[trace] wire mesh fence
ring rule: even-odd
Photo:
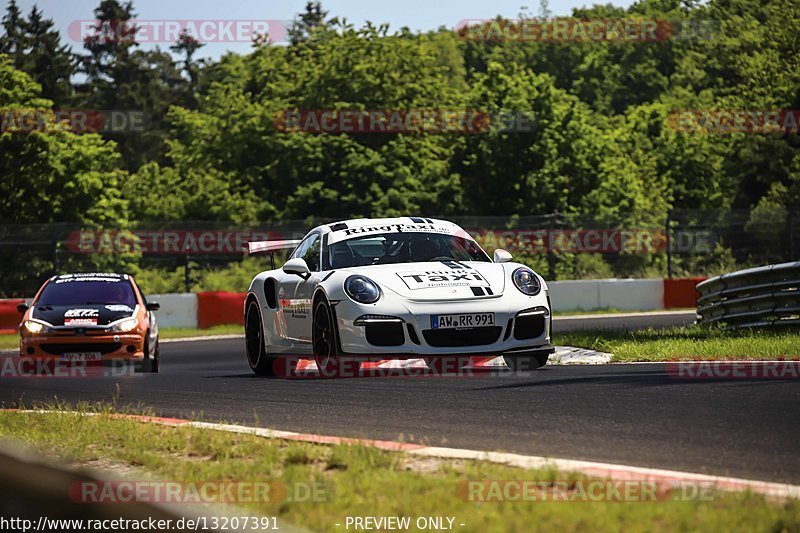
[[[473,235],[490,254],[499,247],[509,250],[518,260],[531,266],[549,280],[624,277],[675,277],[719,274],[740,268],[796,260],[800,247],[800,208],[765,212],[739,210],[717,211],[673,211],[661,223],[629,225],[604,223],[592,217],[553,213],[539,216],[485,217],[470,216],[448,217]],[[290,220],[238,226],[229,223],[188,221],[99,228],[64,223],[37,225],[0,225],[0,297],[31,296],[46,278],[58,272],[122,271],[134,274],[147,292],[173,292],[207,290],[245,290],[254,272],[272,267],[269,257],[245,257],[241,248],[249,241],[300,238],[314,226],[330,220]]]

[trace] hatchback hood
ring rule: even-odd
[[[132,316],[135,310],[127,305],[115,304],[93,304],[91,305],[73,305],[67,306],[59,305],[35,306],[32,312],[32,317],[46,322],[54,326],[67,326],[78,327],[105,326],[120,319]]]
[[[505,272],[502,264],[483,262],[474,262],[438,261],[356,267],[346,270],[366,276],[376,282],[383,288],[388,289],[409,300],[454,300],[498,296],[502,295],[505,287]]]

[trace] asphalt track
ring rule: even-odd
[[[376,377],[337,379],[271,379],[254,377],[247,366],[241,339],[162,344],[162,366],[160,374],[86,378],[0,378],[0,401],[8,408],[21,399],[27,404],[36,401],[111,401],[119,385],[119,403],[150,405],[158,415],[186,417],[197,413],[210,420],[242,423],[279,429],[344,436],[396,440],[442,446],[511,452],[680,470],[769,481],[800,483],[800,389],[798,380],[698,379],[680,380],[670,375],[663,364],[577,366],[548,366],[537,371],[512,375],[500,372],[478,373],[470,377]]]

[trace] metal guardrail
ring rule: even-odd
[[[738,271],[707,279],[697,285],[699,323],[720,323],[730,329],[753,327],[791,326],[800,326],[800,261],[796,261]]]

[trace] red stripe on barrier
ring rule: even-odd
[[[243,310],[245,293],[221,292],[201,292],[197,294],[198,306],[198,328],[208,328],[216,325],[229,324],[244,325]]]
[[[691,278],[664,279],[664,309],[677,308],[689,308],[696,307],[697,303],[698,293],[696,289],[696,285],[708,278],[702,277],[695,277]]]
[[[0,301],[0,330],[10,330],[6,333],[14,333],[18,328],[23,315],[22,313],[18,312],[17,305],[26,301],[23,299],[5,299]]]

